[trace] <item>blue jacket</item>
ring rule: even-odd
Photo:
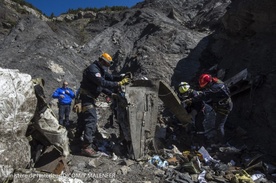
[[[107,72],[104,68],[99,65],[98,61],[94,61],[91,65],[86,68],[83,73],[83,77],[81,83],[81,88],[86,90],[93,95],[94,98],[97,98],[100,94],[102,92],[108,95],[111,95],[112,91],[111,93],[110,89],[119,87],[118,85],[118,81],[119,81],[123,78],[120,76],[112,75]]]
[[[75,97],[75,93],[69,88],[68,87],[64,88],[59,88],[55,90],[52,96],[53,98],[57,98],[59,102],[60,105],[71,105],[72,99],[76,98]],[[64,96],[64,98],[60,97],[63,96]]]

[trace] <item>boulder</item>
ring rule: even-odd
[[[45,147],[52,145],[54,145],[59,152],[60,155],[66,158],[69,153],[67,130],[63,127],[59,125],[57,119],[45,100],[43,88],[44,82],[43,78],[34,80],[29,74],[20,73],[19,70],[6,69],[0,68],[0,109],[1,107],[0,116],[0,131],[1,135],[0,140],[0,175],[1,179],[5,179],[11,173],[15,170],[32,166],[31,164],[32,160],[35,162],[40,157],[33,157],[33,152],[36,148],[33,147],[33,141],[36,140]]]
[[[30,147],[27,139],[25,135],[28,126],[33,116],[36,109],[37,101],[33,87],[32,79],[30,75],[21,73],[17,70],[5,69],[0,68],[0,109],[1,107],[0,116],[0,131],[1,135],[0,140],[0,160],[1,164],[8,165],[12,166],[13,168],[26,167],[29,162],[31,157],[30,152]]]

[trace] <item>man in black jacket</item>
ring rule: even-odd
[[[216,113],[215,126],[217,133],[217,138],[216,138],[221,144],[225,144],[225,140],[224,137],[225,135],[224,126],[230,112],[231,112],[233,105],[230,95],[230,93],[229,89],[222,81],[215,77],[213,77],[209,74],[202,74],[199,79],[199,83],[200,87],[204,90],[199,95],[187,100],[186,99],[186,103],[192,102],[193,103],[200,101],[203,101],[208,104],[213,108]]]
[[[82,123],[84,131],[84,141],[81,153],[86,156],[93,157],[97,157],[100,155],[92,147],[92,145],[97,126],[97,117],[95,105],[95,100],[102,92],[109,96],[113,95],[110,89],[117,88],[121,86],[129,83],[129,78],[125,77],[112,75],[107,72],[105,68],[110,67],[113,63],[112,57],[107,53],[103,53],[99,58],[99,59],[95,61],[83,71],[83,77],[81,82],[80,91],[80,99],[82,102]]]

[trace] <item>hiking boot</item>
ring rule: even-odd
[[[88,147],[86,148],[81,149],[81,153],[82,155],[95,158],[100,156],[101,154],[95,151],[93,148]]]

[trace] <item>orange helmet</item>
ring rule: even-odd
[[[212,76],[208,74],[202,74],[199,78],[199,84],[201,88],[205,87],[206,85],[212,81]]]
[[[104,60],[105,62],[111,66],[113,63],[112,57],[107,53],[104,53],[98,58]]]

